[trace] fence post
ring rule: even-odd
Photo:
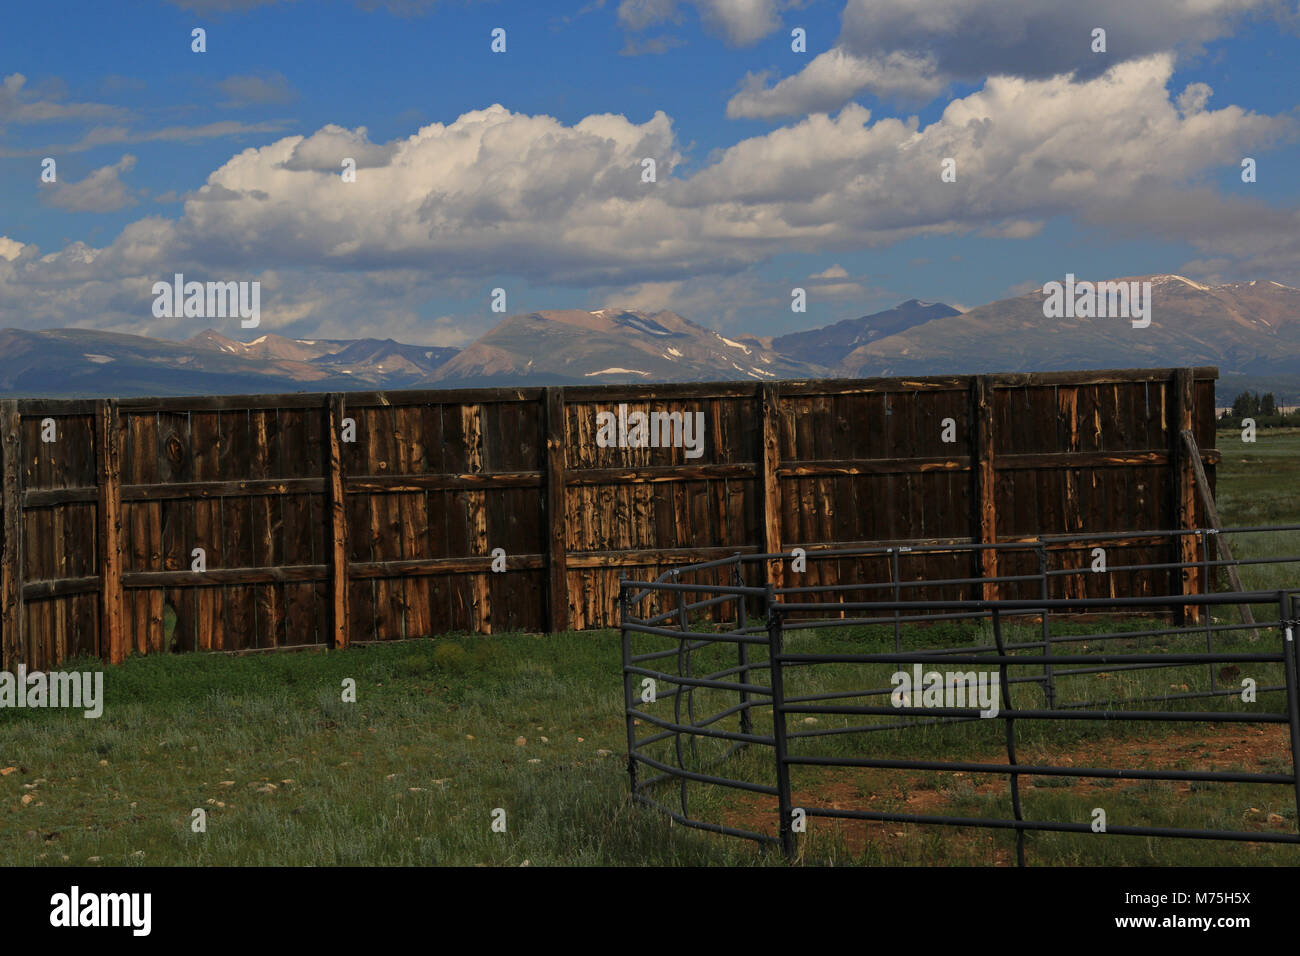
[[[345,408],[343,395],[335,393],[327,396],[328,468],[328,479],[330,526],[331,646],[336,649],[346,648],[350,642],[349,627],[349,564],[347,514],[345,502],[345,489],[340,447],[341,431]]]
[[[781,531],[781,498],[778,469],[781,455],[779,440],[779,397],[776,385],[766,384],[760,390],[761,449],[760,466],[760,483],[762,494],[763,547],[766,554],[777,554],[782,552]],[[767,580],[777,587],[784,586],[784,562],[763,562],[768,567]]]
[[[768,585],[766,597],[766,613],[768,628],[770,679],[772,698],[773,737],[776,762],[780,843],[787,859],[793,861],[795,857],[795,843],[792,825],[792,800],[787,759],[786,718],[784,707],[783,668],[780,659],[782,652],[782,626],[780,610],[776,603],[773,587]]]
[[[1297,827],[1300,828],[1300,671],[1295,644],[1295,632],[1300,623],[1295,618],[1295,609],[1293,599],[1289,593],[1283,591],[1278,593],[1280,626],[1283,630],[1283,645],[1290,743],[1293,766],[1292,772],[1297,812]]]
[[[633,712],[635,700],[633,684],[633,675],[627,670],[631,665],[632,652],[631,643],[631,633],[628,628],[629,607],[627,582],[621,580],[619,592],[619,603],[623,676],[625,704],[625,719],[628,750],[628,760],[627,764],[632,795],[637,794],[636,734]]]
[[[738,643],[738,663],[740,667],[739,679],[742,684],[750,684],[750,674],[748,644],[741,639]],[[742,706],[740,713],[740,731],[744,734],[752,734],[752,719],[748,705],[750,699],[748,691],[740,690],[739,699]],[[737,629],[743,637],[748,626],[746,595],[737,595]],[[733,570],[733,584],[738,587],[744,587],[744,578],[741,572],[742,562],[741,555],[737,553]]]
[[[972,378],[971,401],[970,457],[974,491],[973,497],[972,536],[977,545],[992,544],[997,540],[992,392],[989,376],[981,375]],[[978,548],[980,576],[986,579],[998,577],[998,552],[992,548]],[[996,582],[986,580],[982,586],[982,600],[999,600],[1000,588]]]
[[[1172,386],[1173,394],[1173,420],[1170,424],[1169,460],[1171,471],[1171,486],[1173,495],[1172,512],[1177,530],[1188,531],[1197,529],[1195,489],[1190,453],[1182,437],[1182,432],[1193,429],[1194,393],[1193,371],[1189,368],[1175,369]],[[1185,595],[1196,591],[1197,564],[1195,535],[1181,534],[1176,537],[1177,562],[1181,565],[1178,571],[1178,593]],[[1184,626],[1198,621],[1200,609],[1194,605],[1182,605],[1180,614],[1181,622]]]
[[[21,420],[17,402],[13,400],[0,401],[0,439],[3,443],[3,510],[4,532],[2,563],[0,570],[0,628],[3,632],[0,669],[14,670],[19,663],[27,663],[23,598],[22,496],[21,483],[22,466]]]
[[[1048,561],[1046,546],[1040,541],[1037,547],[1037,551],[1041,584],[1041,596],[1045,602],[1050,599],[1050,583],[1048,575]],[[1054,709],[1056,696],[1053,665],[1049,662],[1045,662],[1044,667],[1046,705],[1048,709]],[[1042,632],[1044,657],[1051,659],[1051,648],[1050,609],[1044,605],[1042,612]]]
[[[563,387],[546,387],[544,394],[544,416],[546,459],[546,512],[548,555],[548,631],[552,633],[567,631],[569,627],[569,600],[567,574],[566,494],[565,489],[565,401]]]
[[[96,404],[95,436],[98,496],[97,518],[98,522],[97,563],[100,579],[100,655],[111,664],[123,663],[127,651],[123,624],[122,551],[121,457],[118,406],[116,400],[98,400]]]

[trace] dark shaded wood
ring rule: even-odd
[[[714,478],[754,478],[758,473],[758,466],[751,463],[726,463],[728,464],[646,466],[638,468],[587,468],[579,472],[571,472],[566,475],[565,482],[568,487],[579,487],[597,485],[655,483]]]
[[[490,555],[449,558],[396,559],[389,560],[352,563],[350,567],[350,576],[355,580],[397,578],[414,575],[424,576],[451,573],[461,573],[479,575],[491,574],[492,559]],[[506,555],[506,570],[536,570],[546,567],[546,556],[539,554]]]
[[[570,627],[569,604],[570,596],[567,567],[568,548],[566,494],[566,441],[565,392],[564,388],[547,388],[544,397],[545,408],[543,418],[546,432],[546,534],[548,545],[548,576],[547,627],[553,633],[567,631]]]
[[[22,587],[23,602],[88,594],[99,594],[102,590],[102,580],[99,575],[70,578],[61,578],[48,580],[26,581]],[[120,598],[121,591],[119,586],[118,593]]]
[[[181,586],[208,587],[226,584],[255,584],[270,587],[288,582],[328,580],[331,567],[321,565],[247,567],[230,569],[209,567],[208,571],[179,570],[152,572],[124,572],[121,577],[124,588],[176,588]]]
[[[1193,471],[1190,453],[1181,436],[1183,432],[1192,430],[1194,408],[1193,373],[1191,369],[1176,369],[1173,374],[1172,419],[1168,425],[1172,446],[1170,450],[1171,490],[1173,497],[1173,512],[1176,518],[1175,528],[1187,530],[1198,528]],[[1181,594],[1195,594],[1202,586],[1197,561],[1197,536],[1186,534],[1175,541],[1178,559],[1184,566],[1180,573],[1175,571]],[[1182,611],[1182,619],[1189,624],[1199,620],[1199,606],[1187,604]]]
[[[877,475],[919,473],[938,471],[967,472],[971,467],[966,457],[957,458],[945,457],[903,458],[891,459],[853,460],[792,461],[779,465],[776,473],[781,477],[795,476],[800,477],[847,475]]]
[[[3,486],[0,492],[0,505],[3,509],[3,545],[0,557],[0,629],[3,633],[0,643],[0,667],[12,671],[18,664],[27,662],[27,649],[24,635],[25,617],[23,590],[23,532],[21,470],[22,447],[21,418],[17,401],[11,400],[0,401],[0,454],[3,458]]]
[[[346,488],[349,493],[388,494],[401,494],[421,491],[519,487],[541,487],[544,477],[541,471],[530,472],[459,474],[409,474],[382,476],[354,476],[346,479]]]
[[[763,385],[759,394],[760,448],[761,455],[759,480],[762,505],[760,513],[762,520],[762,553],[777,554],[782,552],[782,488],[780,481],[781,446],[780,441],[780,395],[776,385]],[[774,587],[784,587],[784,560],[768,562],[767,579]]]
[[[995,446],[992,387],[988,376],[976,376],[972,382],[969,426],[973,484],[972,495],[972,537],[979,544],[995,543],[998,539],[995,478]],[[993,549],[984,549],[978,554],[979,574],[985,579],[998,577],[998,552]],[[999,584],[985,580],[982,585],[983,600],[997,600],[1000,592]]]
[[[344,492],[345,480],[341,465],[340,442],[342,420],[345,416],[344,395],[332,394],[327,397],[327,434],[328,506],[330,529],[329,542],[330,592],[330,616],[329,645],[337,649],[345,648],[349,642],[349,586],[348,563],[349,556],[347,511]]]
[[[349,393],[346,413],[357,419],[357,444],[341,443],[342,398],[315,395],[136,400],[119,403],[123,645],[142,652],[164,650],[164,618],[176,613],[175,649],[242,650],[400,639],[439,633],[600,627],[615,623],[620,576],[652,577],[675,565],[731,554],[857,546],[925,541],[1004,540],[1075,531],[1128,531],[1122,562],[1169,560],[1168,543],[1141,537],[1141,529],[1175,527],[1186,507],[1174,460],[1183,451],[1171,370],[1126,370],[1121,374],[1101,372],[858,380]],[[3,517],[23,568],[5,586],[31,598],[18,617],[30,639],[22,659],[49,664],[73,653],[103,651],[101,600],[79,586],[102,579],[102,464],[96,453],[99,401],[32,402],[19,438],[28,455],[14,458],[20,506]],[[625,402],[631,410],[702,413],[705,453],[689,460],[680,448],[601,448],[595,442],[595,413]],[[789,584],[889,581],[887,561],[827,556],[792,581],[788,561],[773,562],[768,580]],[[1054,596],[1169,592],[1164,572],[1053,579]],[[971,575],[971,555],[953,551],[905,557],[904,581]],[[1191,369],[1191,426],[1212,441],[1213,379]],[[1031,548],[976,561],[984,576],[1032,573]],[[986,585],[933,587],[934,597],[1034,596]],[[39,443],[40,418],[55,417],[61,439],[54,446]],[[1200,459],[1210,488],[1219,453],[1203,444]],[[1067,568],[1087,557],[1080,549],[1052,544]],[[196,545],[209,553],[205,577],[188,569]],[[489,571],[494,546],[507,550],[507,572]],[[958,421],[956,443],[940,440],[945,418]]]
[[[121,580],[123,551],[122,540],[121,462],[120,429],[116,401],[107,400],[97,403],[95,445],[99,486],[97,552],[100,582],[100,614],[99,651],[110,663],[121,663],[127,655]]]

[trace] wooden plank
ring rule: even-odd
[[[1211,486],[1201,461],[1201,453],[1193,432],[1189,429],[1182,432],[1181,436],[1187,447],[1196,483],[1206,515],[1209,527],[1217,530],[1222,527]],[[1232,589],[1237,592],[1244,591],[1242,583],[1228,543],[1224,535],[1217,533],[1214,537],[1221,560],[1229,562],[1226,567]],[[1254,629],[1256,624],[1251,607],[1247,604],[1241,604],[1239,608],[1243,623],[1252,629],[1251,634],[1252,640],[1257,639],[1258,633]]]
[[[250,412],[244,408],[219,412],[218,478],[223,481],[247,481],[251,462],[250,443],[252,439]],[[222,552],[228,567],[249,567],[257,564],[254,548],[253,519],[253,498],[237,494],[221,499]],[[224,630],[226,637],[226,650],[242,650],[254,644],[256,636],[255,592],[248,586],[229,586],[223,589]]]
[[[330,565],[289,566],[279,565],[239,568],[210,568],[205,571],[195,571],[186,569],[151,572],[124,572],[121,577],[123,588],[198,588],[229,584],[260,585],[268,588],[280,586],[287,582],[318,581],[328,580],[330,573]]]
[[[424,576],[457,573],[473,575],[486,579],[491,573],[492,556],[488,554],[480,556],[441,558],[395,559],[364,562],[353,562],[350,567],[350,577],[355,580],[399,578],[405,576]],[[546,566],[546,556],[541,554],[506,554],[506,570],[540,570]]]
[[[0,441],[3,445],[3,487],[1,504],[3,508],[3,550],[0,556],[0,629],[4,632],[0,645],[0,668],[13,671],[19,663],[27,664],[27,651],[24,631],[23,582],[22,503],[20,463],[22,458],[21,419],[17,401],[8,400],[0,402]]]
[[[780,477],[805,477],[871,475],[919,473],[938,471],[965,472],[970,470],[971,466],[965,456],[934,456],[910,458],[885,458],[866,460],[794,460],[778,466],[777,472]]]
[[[470,541],[470,555],[487,556],[494,545],[489,539],[488,504],[484,491],[466,490],[461,493],[465,501]],[[485,467],[484,452],[483,405],[476,403],[461,406],[462,427],[467,455],[466,470],[472,473],[482,473]],[[489,572],[479,573],[471,572],[472,600],[471,620],[473,633],[490,634],[493,629],[491,594],[488,579]]]
[[[1172,442],[1169,459],[1172,473],[1170,483],[1173,496],[1173,511],[1176,521],[1175,528],[1182,530],[1195,529],[1197,525],[1196,503],[1193,472],[1190,456],[1181,434],[1193,428],[1194,395],[1192,369],[1182,368],[1176,370],[1173,377],[1173,409],[1170,431]],[[1184,565],[1181,572],[1175,571],[1182,594],[1192,594],[1200,590],[1199,570],[1196,566],[1197,556],[1197,537],[1186,533],[1176,540],[1177,560]],[[1182,608],[1182,619],[1187,625],[1199,621],[1199,606],[1187,605]]]
[[[47,599],[89,594],[100,594],[102,590],[102,579],[100,575],[28,581],[22,585],[22,595],[24,602]]]
[[[781,529],[781,512],[782,504],[780,478],[781,453],[779,435],[780,394],[776,386],[769,384],[762,387],[759,398],[760,442],[761,459],[759,480],[761,486],[763,553],[777,554],[782,552]],[[768,582],[775,587],[784,587],[784,561],[771,561],[768,568]]]
[[[102,400],[97,404],[95,446],[100,496],[98,505],[97,552],[100,582],[100,652],[109,663],[117,664],[125,660],[128,650],[123,619],[122,570],[122,526],[120,426],[116,401]]]
[[[401,559],[416,560],[428,557],[428,491],[421,489],[398,495],[402,548]],[[397,433],[397,469],[404,474],[415,474],[427,470],[424,446],[422,406],[405,406],[394,408]],[[404,584],[405,619],[402,630],[406,637],[432,636],[428,581],[410,577]]]
[[[760,551],[758,546],[750,545],[736,546],[654,548],[595,552],[571,552],[568,556],[568,564],[571,569],[604,568],[646,568],[679,565],[712,560],[737,554],[754,554]],[[525,563],[530,556],[522,555],[518,558]]]
[[[997,521],[995,475],[995,441],[993,419],[992,384],[987,376],[975,376],[971,383],[971,431],[970,435],[973,485],[971,500],[973,507],[972,536],[978,543],[988,544],[997,542]],[[979,556],[980,575],[986,579],[998,576],[998,555],[995,549],[981,549]],[[999,584],[985,580],[982,586],[983,600],[997,600],[1000,593]]]
[[[189,543],[190,547],[204,549],[208,569],[231,567],[231,562],[223,550],[221,498],[193,497],[194,535]],[[214,480],[218,474],[220,445],[220,412],[193,412],[190,417],[191,437],[192,477],[197,481]],[[197,647],[202,650],[224,649],[224,606],[222,590],[203,588],[195,594]]]
[[[121,489],[122,501],[179,499],[183,500],[310,493],[323,493],[325,489],[324,478],[285,478],[222,480],[209,480],[160,484],[137,484],[123,485]],[[206,417],[213,413],[195,413]]]
[[[278,495],[263,495],[251,499],[253,561],[261,568],[283,564],[282,537],[283,514]],[[259,479],[273,478],[278,469],[280,438],[278,408],[252,410],[250,416],[249,471],[252,477]],[[269,583],[254,587],[255,625],[253,635],[254,647],[281,646],[284,642],[284,589],[281,585]]]
[[[655,483],[690,480],[733,478],[752,478],[757,476],[759,467],[755,464],[746,462],[721,464],[645,466],[633,468],[586,468],[579,472],[568,473],[565,484],[569,487],[598,485]]]
[[[346,481],[346,487],[349,493],[386,494],[402,494],[427,491],[469,489],[524,487],[541,487],[544,477],[542,471],[529,471],[495,474],[484,473],[470,474],[406,474],[383,476],[361,476],[349,477]],[[399,415],[404,410],[398,408]]]
[[[546,536],[548,544],[548,582],[547,629],[552,633],[567,631],[570,626],[567,562],[566,461],[567,448],[565,412],[566,404],[564,388],[547,388],[544,397],[543,421],[546,435]]]
[[[347,647],[349,642],[349,611],[348,526],[340,448],[342,420],[345,416],[344,395],[332,394],[327,397],[327,430],[328,506],[330,529],[329,545],[330,591],[330,616],[329,645],[337,650]]]

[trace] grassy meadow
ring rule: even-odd
[[[752,844],[683,828],[628,800],[617,632],[456,636],[330,653],[141,656],[106,671],[104,715],[87,720],[78,712],[0,710],[0,863],[7,865],[785,865],[778,853],[760,854]],[[1026,818],[1082,819],[1101,806],[1111,822],[1294,833],[1295,793],[1287,786],[1088,780],[1068,777],[1020,778]],[[1065,764],[1291,772],[1285,727],[1081,723],[1018,726],[1019,760]],[[982,816],[1010,815],[1005,775],[795,768],[795,798],[852,808]],[[835,823],[816,819],[803,843],[805,860],[841,864],[1006,864],[1014,861],[1014,837],[1005,832],[892,824]],[[1225,525],[1300,522],[1300,430],[1261,434],[1255,445],[1242,445],[1236,432],[1220,432],[1219,503]],[[1027,859],[1036,865],[1300,863],[1300,847],[1068,834],[1030,834]],[[795,753],[924,755],[987,762],[1005,760],[1004,723],[997,720],[866,734],[797,738]],[[1126,698],[1205,686],[1210,674],[1202,667],[1063,678],[1063,695]],[[776,799],[690,784],[690,811],[703,818],[771,832]],[[788,695],[888,685],[887,674],[846,666],[801,669],[789,677]],[[794,632],[790,650],[892,648],[892,633],[864,630]],[[729,776],[770,783],[770,753],[753,747],[722,764]],[[1240,557],[1300,552],[1294,535],[1234,542]],[[954,625],[909,632],[907,639],[942,645],[989,638]],[[1247,588],[1295,584],[1300,575],[1258,567],[1243,574]],[[695,672],[726,664],[727,647],[698,653]],[[847,718],[791,719],[791,732],[826,729]],[[1011,691],[1018,707],[1040,700],[1040,686],[1023,682]],[[1142,647],[1193,648],[1186,636],[1148,638]],[[694,700],[700,714],[723,705],[723,697],[704,690]],[[1243,709],[1232,697],[1194,704],[1199,709]],[[1276,666],[1258,672],[1261,687],[1280,678]],[[701,762],[716,752],[715,741],[699,742]],[[356,703],[341,700],[347,681],[355,681]],[[1026,625],[1007,639],[1032,639],[1037,630]],[[101,669],[97,661],[78,661],[63,669]],[[491,828],[497,810],[504,810],[505,832]],[[195,810],[204,811],[206,831],[194,830]],[[669,786],[661,798],[672,803],[680,792]],[[654,712],[671,716],[670,701]]]

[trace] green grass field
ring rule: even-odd
[[[76,712],[0,710],[0,863],[7,865],[784,865],[778,854],[759,854],[752,844],[670,825],[662,815],[628,801],[617,633],[590,632],[547,636],[451,637],[323,654],[169,655],[136,658],[106,672],[104,716],[90,721]],[[1027,817],[1071,818],[1102,805],[1111,820],[1284,832],[1296,829],[1294,795],[1289,787],[1064,779],[1021,779]],[[1284,728],[1211,730],[1204,725],[1134,729],[1116,724],[1019,727],[1020,760],[1291,772]],[[1003,776],[799,770],[794,778],[795,796],[862,808],[1006,816],[1010,810]],[[804,846],[809,862],[1005,864],[1012,861],[1013,838],[1004,832],[888,824],[843,826],[814,819]],[[1220,433],[1219,502],[1226,525],[1300,521],[1300,432],[1262,434],[1256,445],[1241,445],[1236,433]],[[1300,847],[1032,833],[1028,861],[1040,865],[1300,863]],[[797,752],[925,754],[991,762],[1003,755],[1003,721],[893,731],[800,740]],[[772,830],[774,799],[691,784],[691,810],[703,818]],[[1209,679],[1200,669],[1101,675],[1069,692],[1132,696]],[[886,684],[888,679],[846,666],[792,675],[788,695]],[[892,635],[835,631],[792,634],[789,647],[809,650],[892,645]],[[766,755],[752,748],[725,763],[726,773],[761,782],[772,773]],[[1240,544],[1242,556],[1294,548],[1296,536]],[[1272,568],[1248,574],[1246,587],[1274,587],[1287,577]],[[971,637],[936,628],[907,638],[947,645]],[[1037,687],[1023,683],[1014,689],[1017,705],[1033,702]],[[696,672],[722,660],[720,648],[700,653]],[[357,703],[342,702],[343,683],[355,680]],[[195,809],[206,811],[206,833],[191,829]],[[834,725],[831,717],[813,725],[791,720],[793,731]],[[505,833],[491,829],[497,809],[505,810]],[[701,714],[722,699],[697,695]],[[64,669],[99,669],[97,662],[80,661]],[[1241,708],[1233,697],[1205,707]]]

